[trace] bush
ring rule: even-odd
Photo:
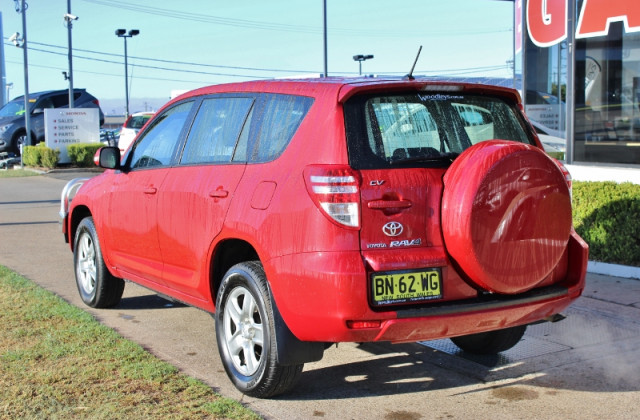
[[[67,152],[72,164],[76,165],[80,167],[93,167],[94,165],[93,159],[97,150],[104,146],[102,143],[78,143],[76,144],[72,144],[67,146]]]
[[[42,166],[50,169],[56,167],[60,153],[59,150],[54,150],[44,145],[46,144],[42,142],[35,146],[24,146],[23,151],[23,155],[22,157],[24,165],[29,166],[38,167]]]
[[[578,233],[590,246],[589,260],[633,266],[640,266],[640,185],[625,183],[619,184],[612,182],[573,182],[573,219],[575,228]]]

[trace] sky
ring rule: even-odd
[[[102,102],[125,105],[124,40],[115,35],[115,29],[139,29],[140,35],[127,39],[130,98],[169,98],[172,91],[189,90],[212,84],[281,77],[312,76],[322,74],[324,69],[323,0],[292,0],[246,1],[192,0],[185,2],[164,0],[71,0],[71,13],[80,19],[73,22],[72,31],[74,88],[85,88]],[[362,63],[363,74],[404,75],[410,70],[420,45],[424,47],[414,71],[415,75],[477,77],[512,77],[512,70],[507,62],[513,58],[513,2],[492,0],[408,0],[401,2],[386,0],[327,0],[328,75],[358,76],[358,63],[351,58],[357,54],[373,54],[374,58]],[[27,0],[26,20],[27,24],[29,92],[69,88],[61,72],[68,71],[68,31],[62,16],[67,12],[67,0]],[[0,4],[7,83],[13,83],[8,96],[12,98],[24,94],[23,50],[7,40],[15,31],[23,34],[21,14],[16,12],[14,0],[2,0]]]

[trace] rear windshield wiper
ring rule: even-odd
[[[407,163],[424,162],[426,163],[431,162],[437,162],[450,163],[461,154],[460,153],[454,152],[445,152],[438,155],[423,156],[407,157],[409,158],[391,159],[390,162],[392,164],[398,164]]]

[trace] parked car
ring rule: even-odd
[[[561,319],[557,315],[583,293],[589,248],[572,228],[569,174],[561,163],[547,156],[521,108],[518,91],[482,85],[439,83],[415,79],[327,79],[263,81],[214,86],[192,91],[172,100],[151,119],[122,158],[118,148],[104,147],[96,155],[96,162],[107,171],[93,179],[71,181],[65,188],[61,205],[62,231],[73,252],[77,286],[84,303],[102,309],[119,304],[126,279],[214,314],[218,350],[228,376],[238,389],[251,396],[268,397],[291,390],[305,363],[320,360],[326,347],[337,342],[412,342],[450,337],[463,351],[494,355],[519,343],[528,324]]]
[[[12,152],[16,155],[20,155],[20,145],[24,143],[26,139],[25,116],[25,107],[24,96],[20,96],[5,104],[0,110],[0,151]],[[69,90],[57,90],[29,94],[30,127],[32,143],[34,145],[44,140],[45,131],[44,108],[69,108]],[[74,89],[74,108],[99,108],[100,127],[104,122],[104,115],[96,98],[84,89]]]
[[[119,134],[119,132],[117,131],[105,129],[100,129],[100,142],[104,143],[105,145],[112,146],[117,146]]]
[[[154,114],[154,112],[140,112],[132,114],[128,117],[120,131],[118,143],[121,153],[125,152],[131,144],[140,130],[144,125]]]
[[[551,129],[533,120],[529,120],[535,131],[544,148],[548,152],[558,152],[565,153],[566,149],[566,139],[562,136],[566,135],[562,131],[556,130]]]

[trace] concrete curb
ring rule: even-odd
[[[588,264],[587,271],[590,273],[606,275],[610,276],[634,279],[640,279],[640,267],[626,266],[606,263],[594,261],[589,261]]]

